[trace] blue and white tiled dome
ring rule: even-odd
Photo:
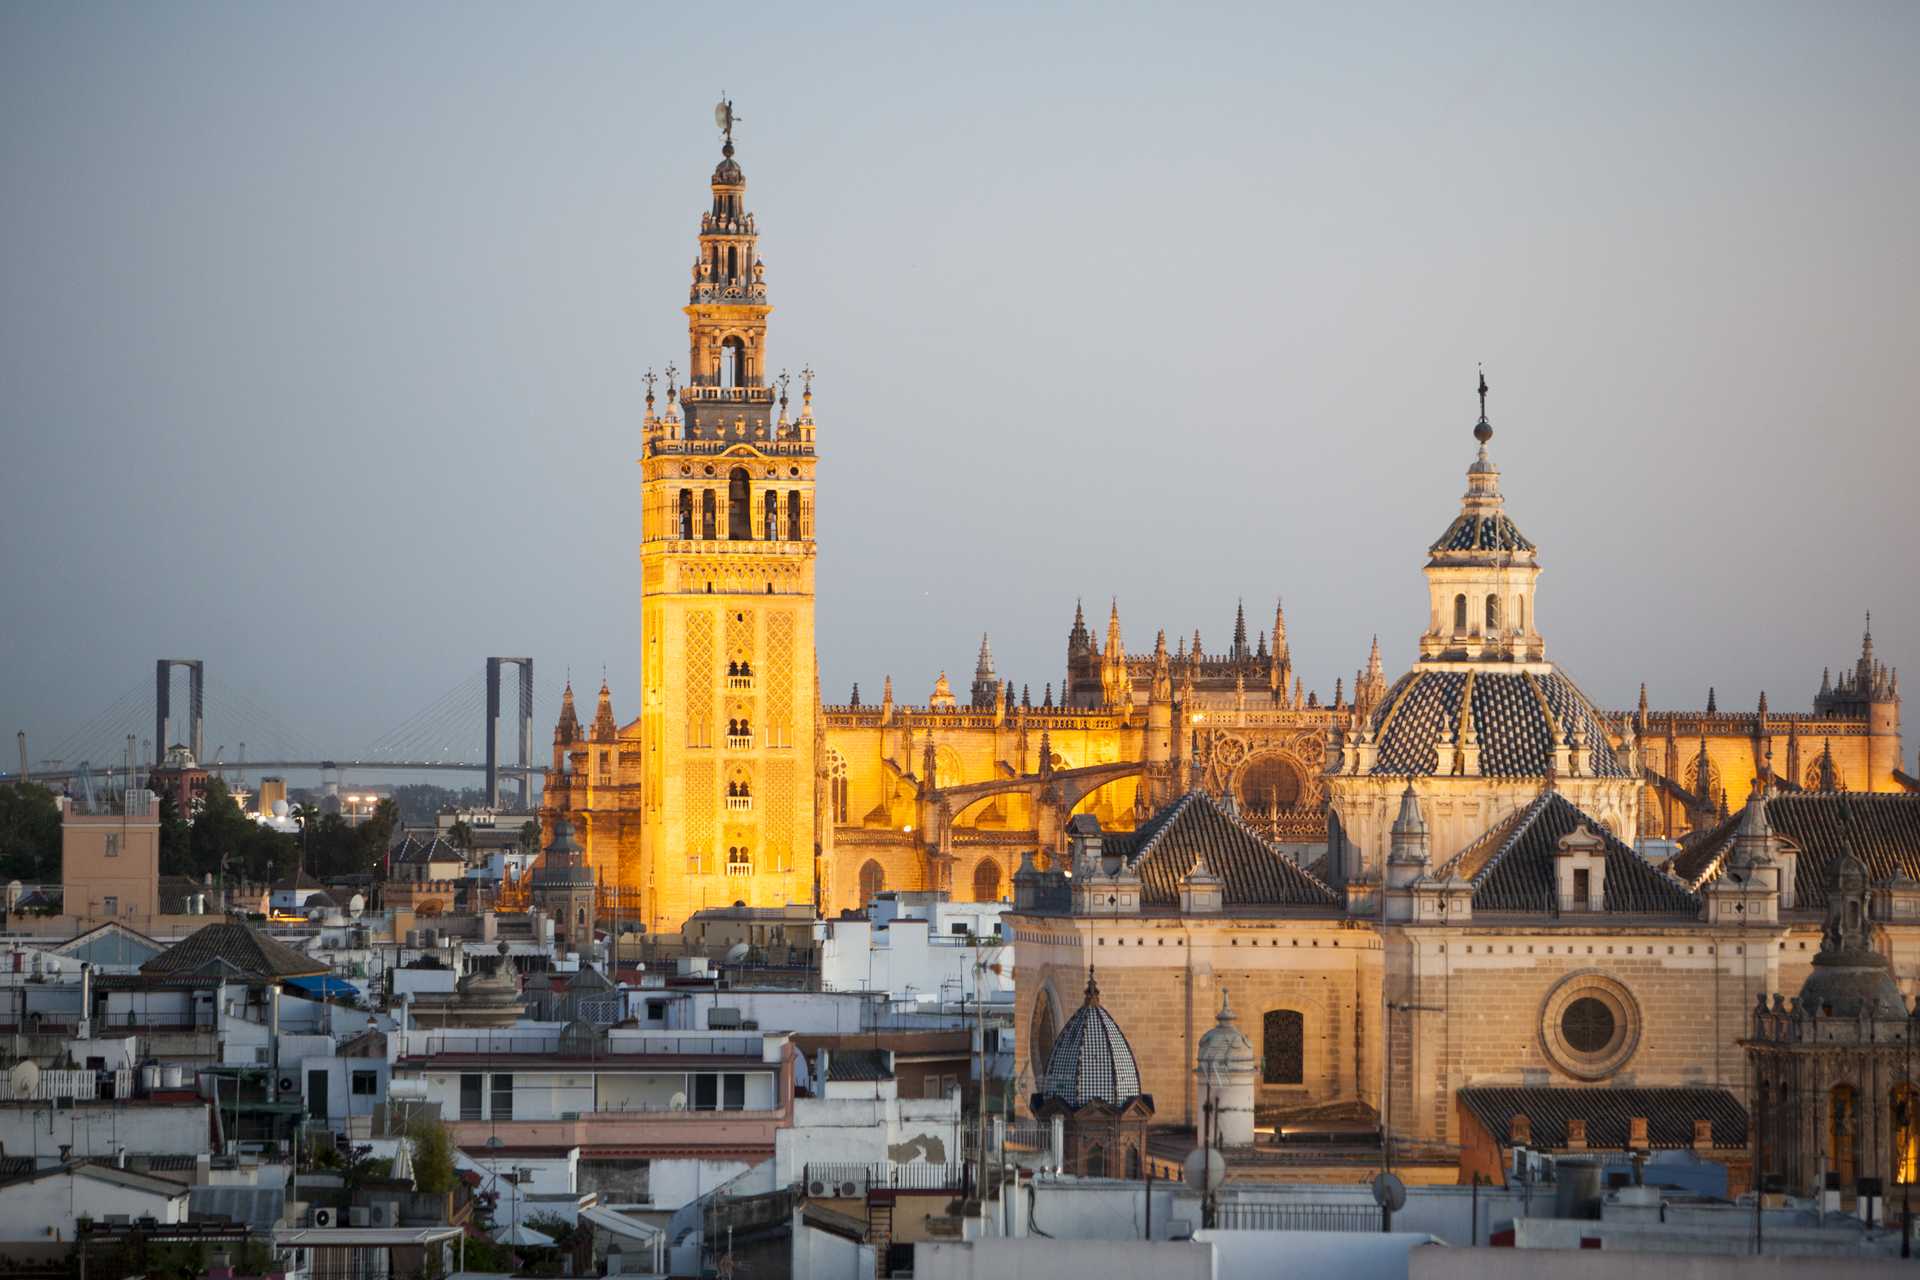
[[[1042,1098],[1059,1101],[1075,1108],[1097,1100],[1118,1107],[1143,1094],[1137,1063],[1126,1037],[1111,1014],[1102,1005],[1097,985],[1090,969],[1084,1003],[1066,1024],[1054,1041],[1038,1091]]]
[[[1372,774],[1395,776],[1433,776],[1438,770],[1440,733],[1460,734],[1462,699],[1470,699],[1470,721],[1479,745],[1480,775],[1490,777],[1545,777],[1551,770],[1557,738],[1582,745],[1576,771],[1585,776],[1624,778],[1632,775],[1616,754],[1602,720],[1584,694],[1561,672],[1505,671],[1491,668],[1416,670],[1400,678],[1375,710],[1370,726],[1377,744]]]

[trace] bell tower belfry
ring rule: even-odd
[[[774,906],[815,900],[816,726],[813,515],[815,460],[811,370],[803,371],[800,414],[789,417],[786,374],[769,380],[766,363],[767,292],[754,215],[745,206],[745,178],[734,156],[732,106],[724,101],[715,113],[725,139],[699,232],[688,305],[689,371],[682,385],[669,365],[664,407],[657,411],[651,374],[644,422],[642,568],[642,865],[620,868],[623,885],[643,890],[648,928],[674,929],[703,906]]]

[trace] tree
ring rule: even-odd
[[[174,794],[169,790],[162,790],[158,796],[159,838],[159,861],[162,874],[191,874],[191,823],[179,810]]]
[[[39,784],[22,783],[0,788],[0,878],[21,880],[27,883],[57,883],[61,877],[61,821],[53,793]]]
[[[356,871],[376,870],[383,861],[399,822],[398,804],[392,799],[383,799],[376,806],[372,814],[356,830],[359,846]]]
[[[453,1158],[453,1146],[446,1128],[437,1116],[421,1112],[416,1115],[406,1131],[411,1144],[415,1186],[421,1192],[436,1194],[452,1193],[457,1184]]]
[[[538,851],[540,835],[540,824],[534,820],[529,820],[522,824],[519,833],[519,842],[523,851],[531,854]]]
[[[470,851],[473,844],[473,831],[469,824],[463,819],[458,819],[450,827],[447,834],[448,841],[455,847],[465,851]]]

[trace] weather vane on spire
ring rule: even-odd
[[[1480,415],[1474,431],[1475,438],[1484,446],[1493,434],[1486,412],[1486,400],[1488,392],[1488,385],[1484,375],[1484,365],[1479,365],[1478,393],[1480,401]]]
[[[732,133],[734,125],[741,119],[734,114],[733,105],[723,92],[722,99],[714,108],[715,125],[724,132],[724,153],[730,156],[732,152]]]

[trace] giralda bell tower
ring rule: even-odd
[[[742,169],[734,158],[732,104],[722,103],[715,115],[726,137],[701,223],[688,306],[689,362],[683,385],[668,367],[664,410],[656,413],[650,375],[643,467],[642,619],[644,783],[640,875],[623,866],[623,882],[643,878],[649,929],[673,929],[698,909],[741,901],[761,907],[813,900],[816,850],[816,728],[813,505],[816,458],[810,371],[803,373],[799,413],[789,417],[786,373],[770,380],[765,349],[770,306]]]

